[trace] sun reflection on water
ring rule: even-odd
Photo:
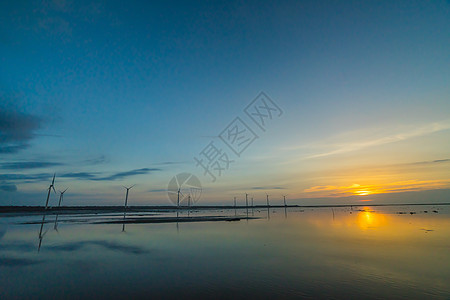
[[[380,213],[375,212],[371,210],[367,207],[364,207],[364,209],[358,213],[357,218],[357,224],[360,229],[364,230],[377,228],[388,225],[387,218],[386,216]]]

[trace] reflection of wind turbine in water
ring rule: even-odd
[[[248,195],[246,192],[245,197],[246,195],[246,209],[247,221],[248,223]]]
[[[48,188],[48,193],[46,201],[45,208],[46,209],[48,208],[48,204],[50,196],[50,195],[52,188],[54,192],[56,195],[55,187],[54,189],[55,175],[57,174],[54,174],[52,181],[52,182]]]
[[[40,230],[38,236],[39,240],[38,247],[38,252],[40,252],[40,249],[42,244],[43,238],[47,232],[48,230],[43,233],[42,233],[45,221],[46,215],[46,214],[44,211],[43,217],[41,223]]]
[[[124,211],[123,220],[122,224],[123,224],[122,228],[122,232],[126,231],[125,230],[125,222],[127,206],[128,200],[129,190],[130,190],[136,185],[133,185],[129,187],[123,186],[126,190],[126,194],[124,206]]]
[[[64,191],[58,191],[60,192],[60,196],[58,206],[58,208],[60,208],[63,198],[64,194],[68,189],[67,187]],[[57,225],[59,214],[59,210],[58,212],[55,219],[54,230],[58,231],[57,229]]]
[[[190,215],[190,210],[191,200],[191,196],[189,193],[188,198],[188,218]]]
[[[285,212],[285,218],[287,218],[287,209],[286,196],[288,195],[283,195],[284,204]]]

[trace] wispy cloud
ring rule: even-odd
[[[105,175],[108,173],[96,172],[74,172],[68,173],[56,174],[57,179],[60,178],[69,178],[81,180],[102,181],[112,181],[124,179],[128,177],[133,176],[148,174],[152,172],[160,171],[163,169],[155,168],[142,168],[129,171],[113,173],[112,175]],[[6,181],[10,181],[23,183],[32,182],[37,182],[51,179],[53,173],[26,174],[14,174],[9,173],[5,174],[0,174],[0,180]]]
[[[157,171],[161,171],[161,169],[157,168],[140,168],[142,169],[137,169],[129,171],[116,173],[112,175],[100,178],[94,179],[97,180],[115,180],[122,179],[126,177],[138,175],[148,174],[148,173]]]
[[[70,173],[67,173],[59,175],[59,177],[65,178],[82,179],[89,180],[93,180],[97,179],[97,177],[98,173],[82,172],[74,172]]]
[[[0,163],[0,169],[16,170],[33,169],[50,167],[64,165],[61,163],[56,162],[38,161],[30,161],[26,162],[16,162],[4,163]]]
[[[53,174],[47,173],[42,173],[40,174],[0,174],[0,180],[13,181],[39,181],[46,180],[50,179]]]
[[[375,138],[362,140],[361,138],[355,141],[339,143],[327,142],[314,146],[331,148],[331,150],[311,155],[306,157],[308,159],[317,158],[340,154],[356,151],[368,148],[396,142],[427,135],[444,130],[450,129],[450,120],[444,120],[446,121],[436,122],[405,131],[392,134],[388,134],[384,136]],[[305,146],[301,146],[303,149]]]
[[[85,160],[81,162],[81,164],[86,165],[97,165],[107,163],[109,161],[105,155],[100,155],[100,156],[88,159],[85,159]]]
[[[274,190],[285,189],[284,187],[274,186],[255,186],[257,187],[253,187],[250,189],[257,190]]]
[[[446,163],[450,162],[450,159],[439,159],[437,160],[427,161],[423,161],[411,163],[410,164],[418,165],[423,164],[435,164]]]

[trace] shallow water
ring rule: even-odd
[[[339,299],[358,298],[450,299],[450,206],[399,206],[397,207],[329,208],[249,209],[248,214],[260,219],[234,221],[146,224],[96,224],[99,220],[124,218],[119,214],[97,215],[60,215],[55,227],[55,215],[47,215],[42,226],[42,215],[14,216],[6,214],[0,218],[0,286],[2,299],[29,298],[66,298],[115,299],[135,297],[148,298],[257,298],[335,298]],[[190,216],[247,216],[247,211],[237,210],[190,211]],[[131,214],[126,217],[175,217],[174,212]]]

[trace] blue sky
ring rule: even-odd
[[[3,1],[0,6],[0,205],[40,205],[51,176],[56,171],[58,189],[69,188],[66,198],[69,204],[121,204],[124,185],[137,184],[130,196],[130,204],[170,204],[165,192],[169,179],[181,172],[191,172],[200,179],[204,188],[201,204],[224,203],[247,192],[262,201],[266,192],[278,200],[283,193],[299,203],[338,203],[364,200],[389,201],[392,194],[446,192],[450,186],[448,170],[450,155],[450,87],[450,5],[448,1],[280,1],[276,2],[262,1],[165,1],[148,3],[144,1]],[[260,137],[239,157],[230,157],[236,161],[213,182],[197,167],[194,159],[211,140],[226,149],[217,136],[234,118],[240,116]],[[242,111],[262,90],[284,111],[280,118],[274,118],[263,133]],[[385,200],[366,198],[373,195],[386,196]],[[406,202],[410,196],[394,196]]]

